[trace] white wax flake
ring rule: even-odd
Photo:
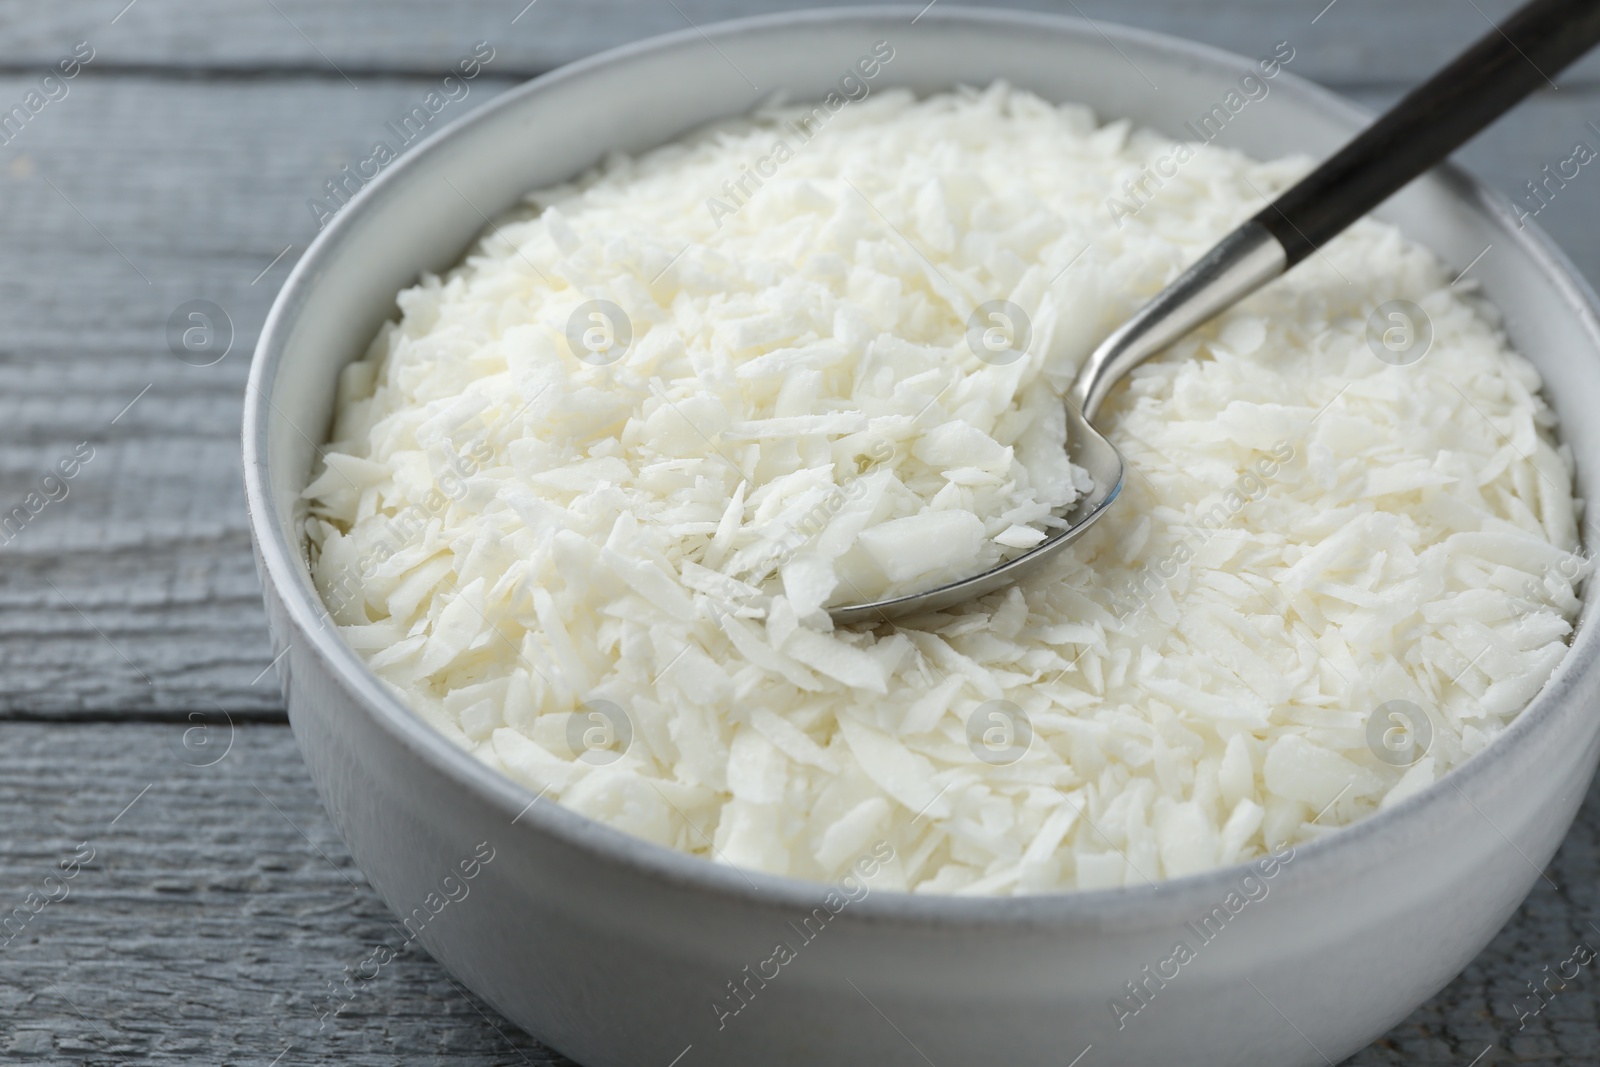
[[[1009,547],[1023,549],[1034,547],[1044,540],[1046,536],[1044,532],[1032,527],[1017,525],[1011,525],[993,538],[996,542]]]
[[[983,522],[978,516],[966,511],[924,511],[919,514],[889,521],[867,529],[857,539],[880,570],[891,582],[902,583],[933,574],[943,574],[959,570],[975,557],[984,533]]]

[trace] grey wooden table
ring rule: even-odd
[[[495,54],[458,113],[535,74],[612,44],[745,12],[790,6],[782,0],[390,0],[75,0],[70,4],[0,0],[0,515],[22,504],[31,517],[0,538],[0,916],[0,1057],[5,1062],[566,1064],[488,1009],[417,949],[363,982],[340,1015],[319,1019],[335,986],[391,931],[385,912],[322,814],[289,734],[270,659],[243,509],[236,433],[249,353],[277,285],[317,231],[308,201],[481,39]],[[1600,963],[1586,967],[1557,996],[1528,994],[1584,942],[1600,948],[1600,790],[1594,791],[1550,871],[1504,930],[1464,974],[1349,1064],[1491,1065],[1600,1063]],[[1024,5],[1156,28],[1254,55],[1288,39],[1298,52],[1292,68],[1378,108],[1508,11],[1505,0],[1032,0]],[[1492,184],[1513,194],[1583,141],[1600,147],[1600,63],[1587,61],[1464,150],[1461,158]],[[1539,215],[1591,279],[1600,279],[1600,175],[1585,168]],[[215,363],[172,355],[167,322],[190,300],[215,302],[231,320],[231,348]],[[69,481],[46,480],[60,459],[93,452]],[[76,76],[40,84],[65,59]],[[26,115],[3,125],[13,103]]]

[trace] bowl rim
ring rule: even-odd
[[[264,322],[247,381],[242,431],[244,478],[250,529],[266,595],[277,599],[296,634],[274,635],[315,655],[378,728],[441,776],[506,817],[508,826],[552,838],[598,862],[674,887],[702,891],[745,906],[810,908],[832,884],[736,867],[646,841],[564,807],[482,763],[450,741],[390,691],[326,622],[328,614],[314,588],[297,572],[299,549],[288,541],[271,489],[267,443],[272,397],[288,339],[323,266],[348,239],[357,219],[455,138],[548,89],[645,56],[818,22],[847,21],[875,25],[892,18],[1026,32],[1034,28],[1116,46],[1126,44],[1203,64],[1249,65],[1248,57],[1172,35],[1081,17],[1013,10],[912,4],[806,9],[723,20],[634,41],[582,58],[515,86],[432,133],[366,184],[315,238],[283,284]],[[851,904],[853,919],[884,924],[974,928],[1176,918],[1227,893],[1260,858],[1145,884],[995,897],[878,890]],[[1450,793],[1481,782],[1552,726],[1581,673],[1596,671],[1597,626],[1587,598],[1565,654],[1529,705],[1481,751],[1411,797],[1293,848],[1297,875],[1359,867],[1363,852],[1440,815]],[[1584,326],[1592,347],[1600,352],[1600,299],[1565,253],[1537,225],[1519,225],[1509,199],[1487,188],[1456,164],[1447,162],[1431,171],[1464,206],[1498,224],[1544,274]],[[1307,78],[1282,70],[1301,103],[1359,126],[1372,114]]]

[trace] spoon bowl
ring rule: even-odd
[[[940,610],[986,594],[1017,581],[1083,535],[1091,524],[1103,516],[1121,492],[1126,472],[1126,460],[1091,421],[1116,383],[1130,370],[1282,272],[1287,261],[1283,247],[1265,227],[1255,220],[1234,231],[1102,342],[1086,360],[1064,400],[1066,416],[1066,448],[1070,461],[1086,471],[1093,485],[1062,517],[1067,524],[1031,549],[988,570],[927,591],[827,609],[837,625],[887,621],[894,618]]]
[[[1122,490],[1126,469],[1125,458],[1105,436],[1092,426],[1075,404],[1066,403],[1067,453],[1072,463],[1088,472],[1092,485],[1063,516],[1066,524],[1029,550],[987,571],[926,591],[828,610],[831,618],[838,625],[883,622],[895,618],[936,611],[980,597],[1015,582],[1086,533],[1091,524],[1105,514]]]

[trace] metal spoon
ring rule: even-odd
[[[1322,165],[1210,250],[1110,336],[1090,355],[1066,396],[1068,456],[1090,474],[1094,487],[1064,516],[1068,524],[1031,549],[984,572],[923,592],[827,609],[837,625],[877,621],[951,607],[1013,583],[1084,534],[1118,497],[1125,477],[1125,461],[1112,443],[1090,423],[1105,398],[1127,372],[1300,262],[1415,177],[1430,168],[1600,41],[1600,3],[1595,0],[1532,0],[1411,93]]]

